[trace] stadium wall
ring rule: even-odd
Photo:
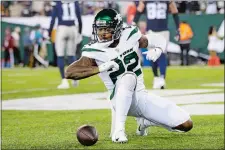
[[[189,23],[193,29],[194,35],[193,39],[191,43],[191,48],[199,52],[203,53],[208,54],[207,46],[208,42],[208,31],[210,26],[216,26],[218,30],[220,25],[224,18],[224,14],[206,15],[194,15],[180,14],[180,19],[181,21],[185,21]],[[21,35],[23,35],[25,26],[26,27],[28,27],[32,29],[35,24],[40,23],[43,28],[47,29],[49,25],[50,19],[49,17],[42,17],[43,22],[34,18],[32,22],[32,18],[4,18],[3,16],[1,23],[1,30],[2,28],[1,36],[1,42],[3,42],[4,32],[5,28],[9,26],[9,27],[14,28],[18,25],[21,29]],[[83,39],[82,46],[90,41],[91,29],[92,21],[94,16],[82,16],[82,18],[84,26],[82,31],[84,40]],[[172,16],[170,15],[169,17],[169,21],[170,39],[171,42],[178,43],[174,40],[175,32],[175,26],[174,21]],[[53,59],[52,44],[48,44],[48,60],[51,62]],[[23,59],[24,49],[21,37],[20,45],[21,55]],[[220,58],[224,61],[224,52],[219,54]],[[2,57],[5,55],[1,55]]]

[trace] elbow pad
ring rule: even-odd
[[[167,42],[167,40],[161,35],[157,34],[150,32],[152,33],[150,33],[146,35],[144,36],[146,36],[148,40],[148,44],[147,48],[149,49],[156,48],[160,48],[163,52],[164,53],[166,52]]]

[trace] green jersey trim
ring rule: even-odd
[[[113,90],[110,96],[110,99],[111,101],[114,96],[115,94],[115,89],[116,85],[113,89]]]
[[[100,49],[88,48],[83,48],[82,51],[85,52],[83,51],[90,52],[104,52],[106,51],[98,50]]]
[[[138,28],[136,26],[131,32],[128,37],[127,40],[133,35],[138,32]]]

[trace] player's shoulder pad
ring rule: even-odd
[[[103,52],[105,51],[101,50],[100,49],[98,46],[97,42],[95,41],[91,41],[91,42],[83,46],[85,47],[82,48],[82,52]]]
[[[126,25],[123,29],[123,36],[125,36],[127,41],[131,39],[135,39],[139,40],[139,39],[141,36],[142,35],[138,27],[134,25],[128,25],[127,27]]]
[[[98,42],[97,44],[96,42],[91,44],[90,43],[85,45],[84,46],[81,51],[82,51],[82,56],[83,56],[93,59],[102,61],[106,61],[107,57],[106,58],[107,54],[103,49],[99,48]]]

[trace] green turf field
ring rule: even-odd
[[[170,132],[164,129],[156,127],[152,127],[150,131],[150,135],[146,137],[139,137],[135,135],[136,127],[136,121],[129,117],[126,126],[129,141],[124,145],[112,143],[109,137],[111,115],[109,110],[94,110],[72,111],[30,111],[2,110],[2,149],[83,149],[81,148],[90,149],[224,149],[224,115],[192,116],[194,127],[189,133],[178,133]],[[23,98],[27,98],[58,95],[63,95],[80,93],[99,92],[107,91],[97,75],[87,79],[81,80],[78,88],[71,88],[68,90],[57,90],[56,88],[60,81],[59,73],[57,68],[51,68],[45,69],[41,68],[35,69],[20,68],[6,69],[2,70],[2,99],[5,100]],[[193,66],[189,67],[169,67],[167,71],[167,89],[219,89],[219,91],[209,93],[224,93],[224,87],[211,87],[201,86],[201,84],[210,83],[220,83],[224,82],[224,66],[214,68],[202,66]],[[89,147],[85,147],[79,144],[75,135],[77,128],[84,124],[89,124],[95,126],[99,134],[99,141],[93,146]],[[148,68],[144,68],[144,78],[147,88],[151,89],[153,76],[152,71]],[[220,105],[225,102],[210,102],[208,104]]]
[[[56,87],[61,81],[58,69],[56,68],[50,68],[46,69],[40,68],[38,69],[18,68],[16,69],[7,69],[2,71],[2,98],[3,100],[20,98],[33,97],[47,96],[56,95],[71,94],[80,93],[99,92],[103,92],[107,90],[106,89],[98,76],[94,76],[90,78],[86,79],[80,81],[80,86],[77,88],[71,88],[67,90],[57,90]],[[215,68],[200,66],[193,66],[189,67],[168,67],[167,72],[167,89],[188,89],[221,88],[223,91],[223,87],[209,87],[201,86],[201,84],[210,83],[219,83],[224,82],[224,66],[216,67]],[[151,88],[153,79],[152,72],[150,68],[144,68],[144,76],[145,84],[147,88]]]
[[[224,115],[206,116],[193,116],[192,119],[194,123],[194,127],[190,132],[184,133],[180,133],[170,132],[164,129],[157,127],[152,127],[150,131],[151,134],[146,137],[140,137],[135,134],[136,128],[136,123],[134,118],[128,118],[126,126],[127,127],[128,143],[122,145],[120,144],[112,143],[109,137],[110,125],[110,116],[111,118],[110,110],[88,110],[84,111],[2,111],[2,148],[5,149],[76,149],[80,148],[99,149],[147,149],[207,149],[224,149]],[[95,126],[99,134],[99,140],[94,146],[86,147],[79,144],[75,135],[77,128],[84,124],[89,124]]]

